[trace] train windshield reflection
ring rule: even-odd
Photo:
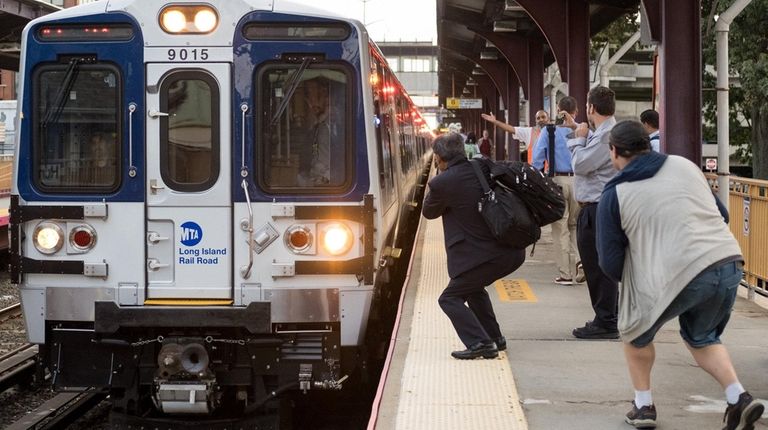
[[[261,183],[267,190],[280,193],[305,192],[310,189],[326,192],[341,188],[347,182],[349,170],[345,150],[349,140],[348,121],[350,107],[349,98],[348,77],[345,70],[324,65],[313,65],[305,70],[300,70],[307,65],[268,65],[261,75],[261,87],[263,119],[260,132],[261,152]]]

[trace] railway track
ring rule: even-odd
[[[14,423],[5,428],[8,430],[28,430],[33,429],[38,430],[57,429],[61,429],[65,428],[87,413],[107,397],[107,393],[90,391],[86,390],[81,392],[69,392],[59,394],[49,400]]]
[[[18,384],[23,384],[31,382],[35,374],[38,349],[37,345],[26,344],[0,357],[0,393]]]
[[[16,304],[0,309],[0,324],[8,320],[20,317],[22,315],[22,311],[20,303],[16,303]]]

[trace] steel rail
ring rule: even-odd
[[[22,311],[20,303],[17,303],[2,309],[0,309],[0,324],[8,320],[16,318],[22,315]]]
[[[57,395],[6,428],[6,430],[26,430],[33,429],[37,430],[66,428],[70,424],[80,418],[106,398],[107,394],[104,392],[97,392],[86,390],[79,392],[72,392],[62,393]]]
[[[16,385],[25,383],[31,380],[34,376],[36,368],[38,349],[37,345],[26,344],[0,357],[0,393]]]

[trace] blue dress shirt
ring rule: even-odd
[[[558,173],[572,173],[571,157],[571,153],[567,145],[568,137],[572,130],[567,127],[555,127],[555,171]],[[543,127],[535,146],[532,161],[532,165],[542,171],[544,167],[544,161],[550,159],[549,148],[549,133],[546,127]]]

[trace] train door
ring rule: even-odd
[[[178,64],[148,64],[147,69],[147,198],[147,299],[232,299],[231,251],[232,229],[230,173],[231,155],[230,104],[231,84],[230,64],[207,64],[181,69]]]

